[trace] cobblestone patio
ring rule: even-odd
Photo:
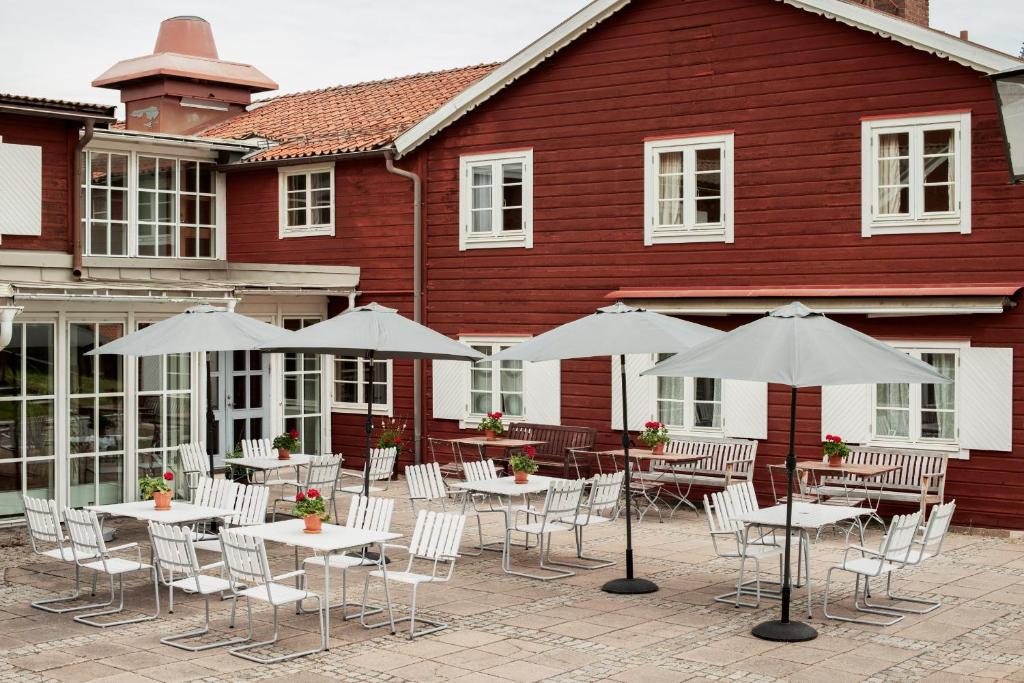
[[[72,573],[65,565],[41,561],[32,554],[21,529],[0,530],[0,681],[153,681],[294,680],[297,672],[348,681],[670,681],[693,680],[764,681],[950,681],[1003,679],[1024,681],[1024,542],[974,535],[950,534],[943,558],[899,580],[903,591],[941,598],[945,606],[926,616],[911,615],[894,627],[882,628],[823,621],[819,603],[814,621],[821,637],[803,645],[780,645],[753,639],[749,628],[777,613],[778,602],[766,599],[761,610],[735,608],[711,601],[712,596],[727,591],[736,574],[736,562],[714,558],[704,519],[686,511],[660,524],[652,514],[634,528],[638,574],[656,581],[662,590],[646,596],[612,596],[600,592],[599,585],[623,572],[621,565],[549,583],[502,575],[497,552],[460,560],[451,585],[425,587],[419,600],[423,616],[451,622],[449,630],[411,642],[380,629],[367,631],[353,621],[332,620],[331,651],[272,666],[255,665],[217,650],[191,654],[159,643],[160,636],[193,628],[202,621],[202,600],[176,593],[175,613],[158,621],[102,630],[74,623],[69,615],[46,614],[28,606],[33,599],[66,592]],[[317,617],[282,611],[281,650],[315,645]],[[820,601],[825,569],[842,553],[843,537],[826,534],[813,550],[812,569]],[[624,521],[587,534],[590,555],[621,556]],[[129,584],[128,605],[139,610],[152,609],[152,589],[140,579]],[[393,528],[408,534],[412,520],[401,481],[387,494],[400,498]],[[145,539],[143,524],[116,518],[107,524],[118,529],[118,543]],[[282,572],[293,568],[292,550],[268,543],[273,569]],[[215,605],[213,639],[225,635],[230,602]],[[256,604],[258,628],[269,634],[270,608]],[[484,536],[498,538],[497,515],[490,515]],[[514,560],[525,565],[536,554],[518,549]],[[404,609],[408,593],[398,586],[395,606]],[[848,599],[853,583],[844,577],[840,597]],[[322,587],[322,576],[311,571],[310,588]],[[554,552],[571,553],[567,535]],[[362,587],[362,576],[356,571],[349,587]],[[876,525],[867,542],[877,544],[879,533]],[[801,599],[793,611],[805,609]]]

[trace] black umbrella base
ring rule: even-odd
[[[778,620],[762,622],[752,629],[752,634],[760,639],[779,642],[803,642],[815,639],[818,635],[817,631],[809,625],[802,622],[792,621],[784,623]]]
[[[614,594],[646,594],[658,591],[658,586],[653,582],[645,579],[637,578],[622,578],[609,581],[602,586],[602,591]]]

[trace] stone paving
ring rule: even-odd
[[[401,631],[398,636],[332,618],[331,651],[265,667],[228,655],[222,648],[193,654],[159,644],[160,636],[192,629],[202,621],[202,600],[177,593],[174,614],[164,613],[158,621],[101,630],[72,622],[71,616],[43,613],[28,606],[29,601],[67,591],[71,574],[68,567],[33,556],[21,529],[0,529],[0,681],[288,681],[305,674],[346,681],[592,681],[653,682],[692,680],[737,681],[944,681],[1024,679],[1024,542],[978,535],[950,534],[943,557],[920,570],[903,572],[897,580],[903,592],[942,599],[944,606],[928,615],[911,615],[894,627],[884,628],[825,621],[819,610],[825,569],[840,557],[844,537],[826,533],[811,551],[819,639],[794,646],[759,641],[748,634],[754,624],[777,615],[778,603],[767,599],[759,610],[714,603],[712,596],[727,591],[736,574],[736,562],[714,557],[704,518],[684,510],[660,524],[654,514],[633,526],[638,574],[657,581],[660,591],[644,596],[612,596],[599,591],[600,584],[623,573],[622,564],[547,583],[502,574],[497,552],[460,559],[451,585],[424,587],[419,598],[422,616],[450,622],[450,629],[409,642]],[[282,611],[280,651],[316,644],[317,617]],[[624,521],[588,532],[587,553],[601,556],[621,556]],[[400,534],[411,531],[412,518],[401,481],[386,494],[399,498],[394,526]],[[127,603],[137,610],[152,609],[152,589],[140,578],[130,582]],[[146,539],[143,524],[117,518],[118,543]],[[273,570],[284,572],[293,568],[293,551],[269,543]],[[230,602],[215,604],[213,639],[225,636]],[[270,608],[256,604],[257,637],[270,633]],[[486,515],[485,536],[498,539],[500,515]],[[835,595],[848,605],[853,582],[845,577]],[[520,567],[535,559],[535,552],[518,549],[513,558]],[[570,554],[571,536],[556,540],[555,553]],[[394,593],[397,609],[404,609],[408,593],[400,586]],[[322,587],[322,575],[311,571],[310,588]],[[355,571],[349,589],[362,589],[362,576]],[[795,603],[794,614],[806,609],[802,598]],[[467,544],[476,534],[471,521],[466,537]],[[867,542],[878,544],[877,525]],[[380,601],[381,591],[371,590],[371,601]]]

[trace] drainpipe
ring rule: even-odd
[[[83,182],[82,173],[84,149],[88,143],[92,140],[94,132],[94,122],[90,119],[86,119],[83,134],[75,148],[74,159],[72,197],[72,217],[74,222],[72,227],[73,257],[73,275],[81,278],[83,265],[83,210],[81,186]]]
[[[412,180],[414,193],[413,204],[414,215],[413,274],[413,293],[414,303],[413,318],[415,322],[422,323],[422,249],[423,242],[422,209],[422,178],[416,173],[395,167],[393,153],[388,149],[384,154],[387,172]],[[414,404],[414,444],[415,464],[421,463],[422,447],[422,404],[421,397],[423,368],[421,360],[415,359],[414,364],[413,382]]]
[[[16,314],[23,310],[23,307],[17,306],[0,306],[0,351],[4,348],[11,342],[13,334],[13,321]]]

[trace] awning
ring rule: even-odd
[[[664,287],[624,288],[609,293],[605,298],[624,301],[661,313],[695,315],[761,315],[794,301],[800,301],[818,311],[834,314],[866,315],[870,317],[883,317],[1001,313],[1015,306],[1014,298],[1024,285],[1020,283],[981,283],[975,284],[925,285],[861,285],[845,287],[828,286],[720,287],[700,287],[680,288]]]

